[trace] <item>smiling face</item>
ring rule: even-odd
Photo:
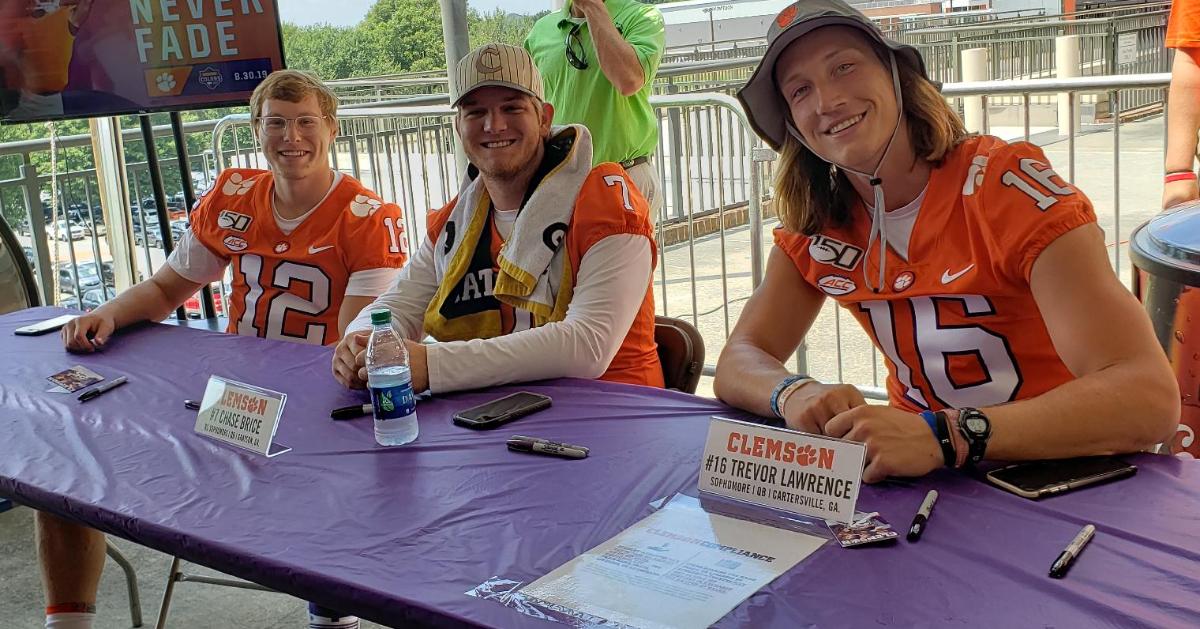
[[[261,123],[255,127],[265,156],[275,176],[283,179],[296,180],[326,173],[329,169],[327,158],[330,146],[336,134],[336,123],[323,113],[316,95],[310,93],[296,103],[274,98],[265,99],[260,118],[279,117],[291,120],[280,136],[265,132]],[[321,118],[315,127],[307,128],[296,120],[303,116]]]
[[[858,29],[844,26],[827,26],[813,31],[792,44],[780,55],[775,68],[776,82],[792,117],[792,122],[807,144],[822,158],[835,164],[866,172],[873,171],[880,159],[896,124],[898,111],[890,68],[882,62],[867,39]],[[896,143],[908,143],[902,128],[896,139]]]
[[[486,86],[472,91],[459,102],[456,124],[465,151],[470,161],[484,175],[494,179],[515,177],[528,169],[531,173],[540,164],[545,141],[549,134],[553,111],[552,107],[514,89],[497,86]]]

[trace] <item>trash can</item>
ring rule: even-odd
[[[1181,391],[1182,413],[1178,430],[1170,444],[1172,454],[1185,453],[1200,459],[1200,441],[1196,438],[1200,429],[1200,202],[1191,202],[1155,217],[1135,229],[1130,239],[1130,254],[1134,265],[1133,290],[1148,312],[1157,338],[1168,356]]]

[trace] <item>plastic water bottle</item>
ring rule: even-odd
[[[384,446],[398,446],[412,442],[417,438],[419,430],[408,353],[404,343],[391,326],[391,312],[385,308],[371,311],[373,329],[368,343],[366,363],[368,375],[368,384],[374,409],[374,430],[377,443]]]

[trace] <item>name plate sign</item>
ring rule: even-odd
[[[195,432],[266,456],[274,456],[287,450],[271,446],[287,396],[283,393],[269,390],[211,375],[197,417]]]
[[[701,465],[699,489],[717,495],[796,514],[847,524],[853,520],[865,457],[865,445],[858,443],[718,417],[712,417]]]

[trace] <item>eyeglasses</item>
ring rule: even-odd
[[[321,130],[321,122],[329,116],[315,116],[307,115],[294,118],[288,118],[277,116],[267,116],[259,119],[260,129],[264,135],[272,137],[279,137],[284,135],[289,124],[294,123],[299,134],[305,136],[311,136],[319,134]]]
[[[568,62],[575,68],[581,70],[586,70],[589,66],[586,57],[586,53],[581,34],[581,29],[585,23],[581,22],[574,25],[568,34],[565,44],[565,52]],[[574,51],[577,47],[578,52]]]

